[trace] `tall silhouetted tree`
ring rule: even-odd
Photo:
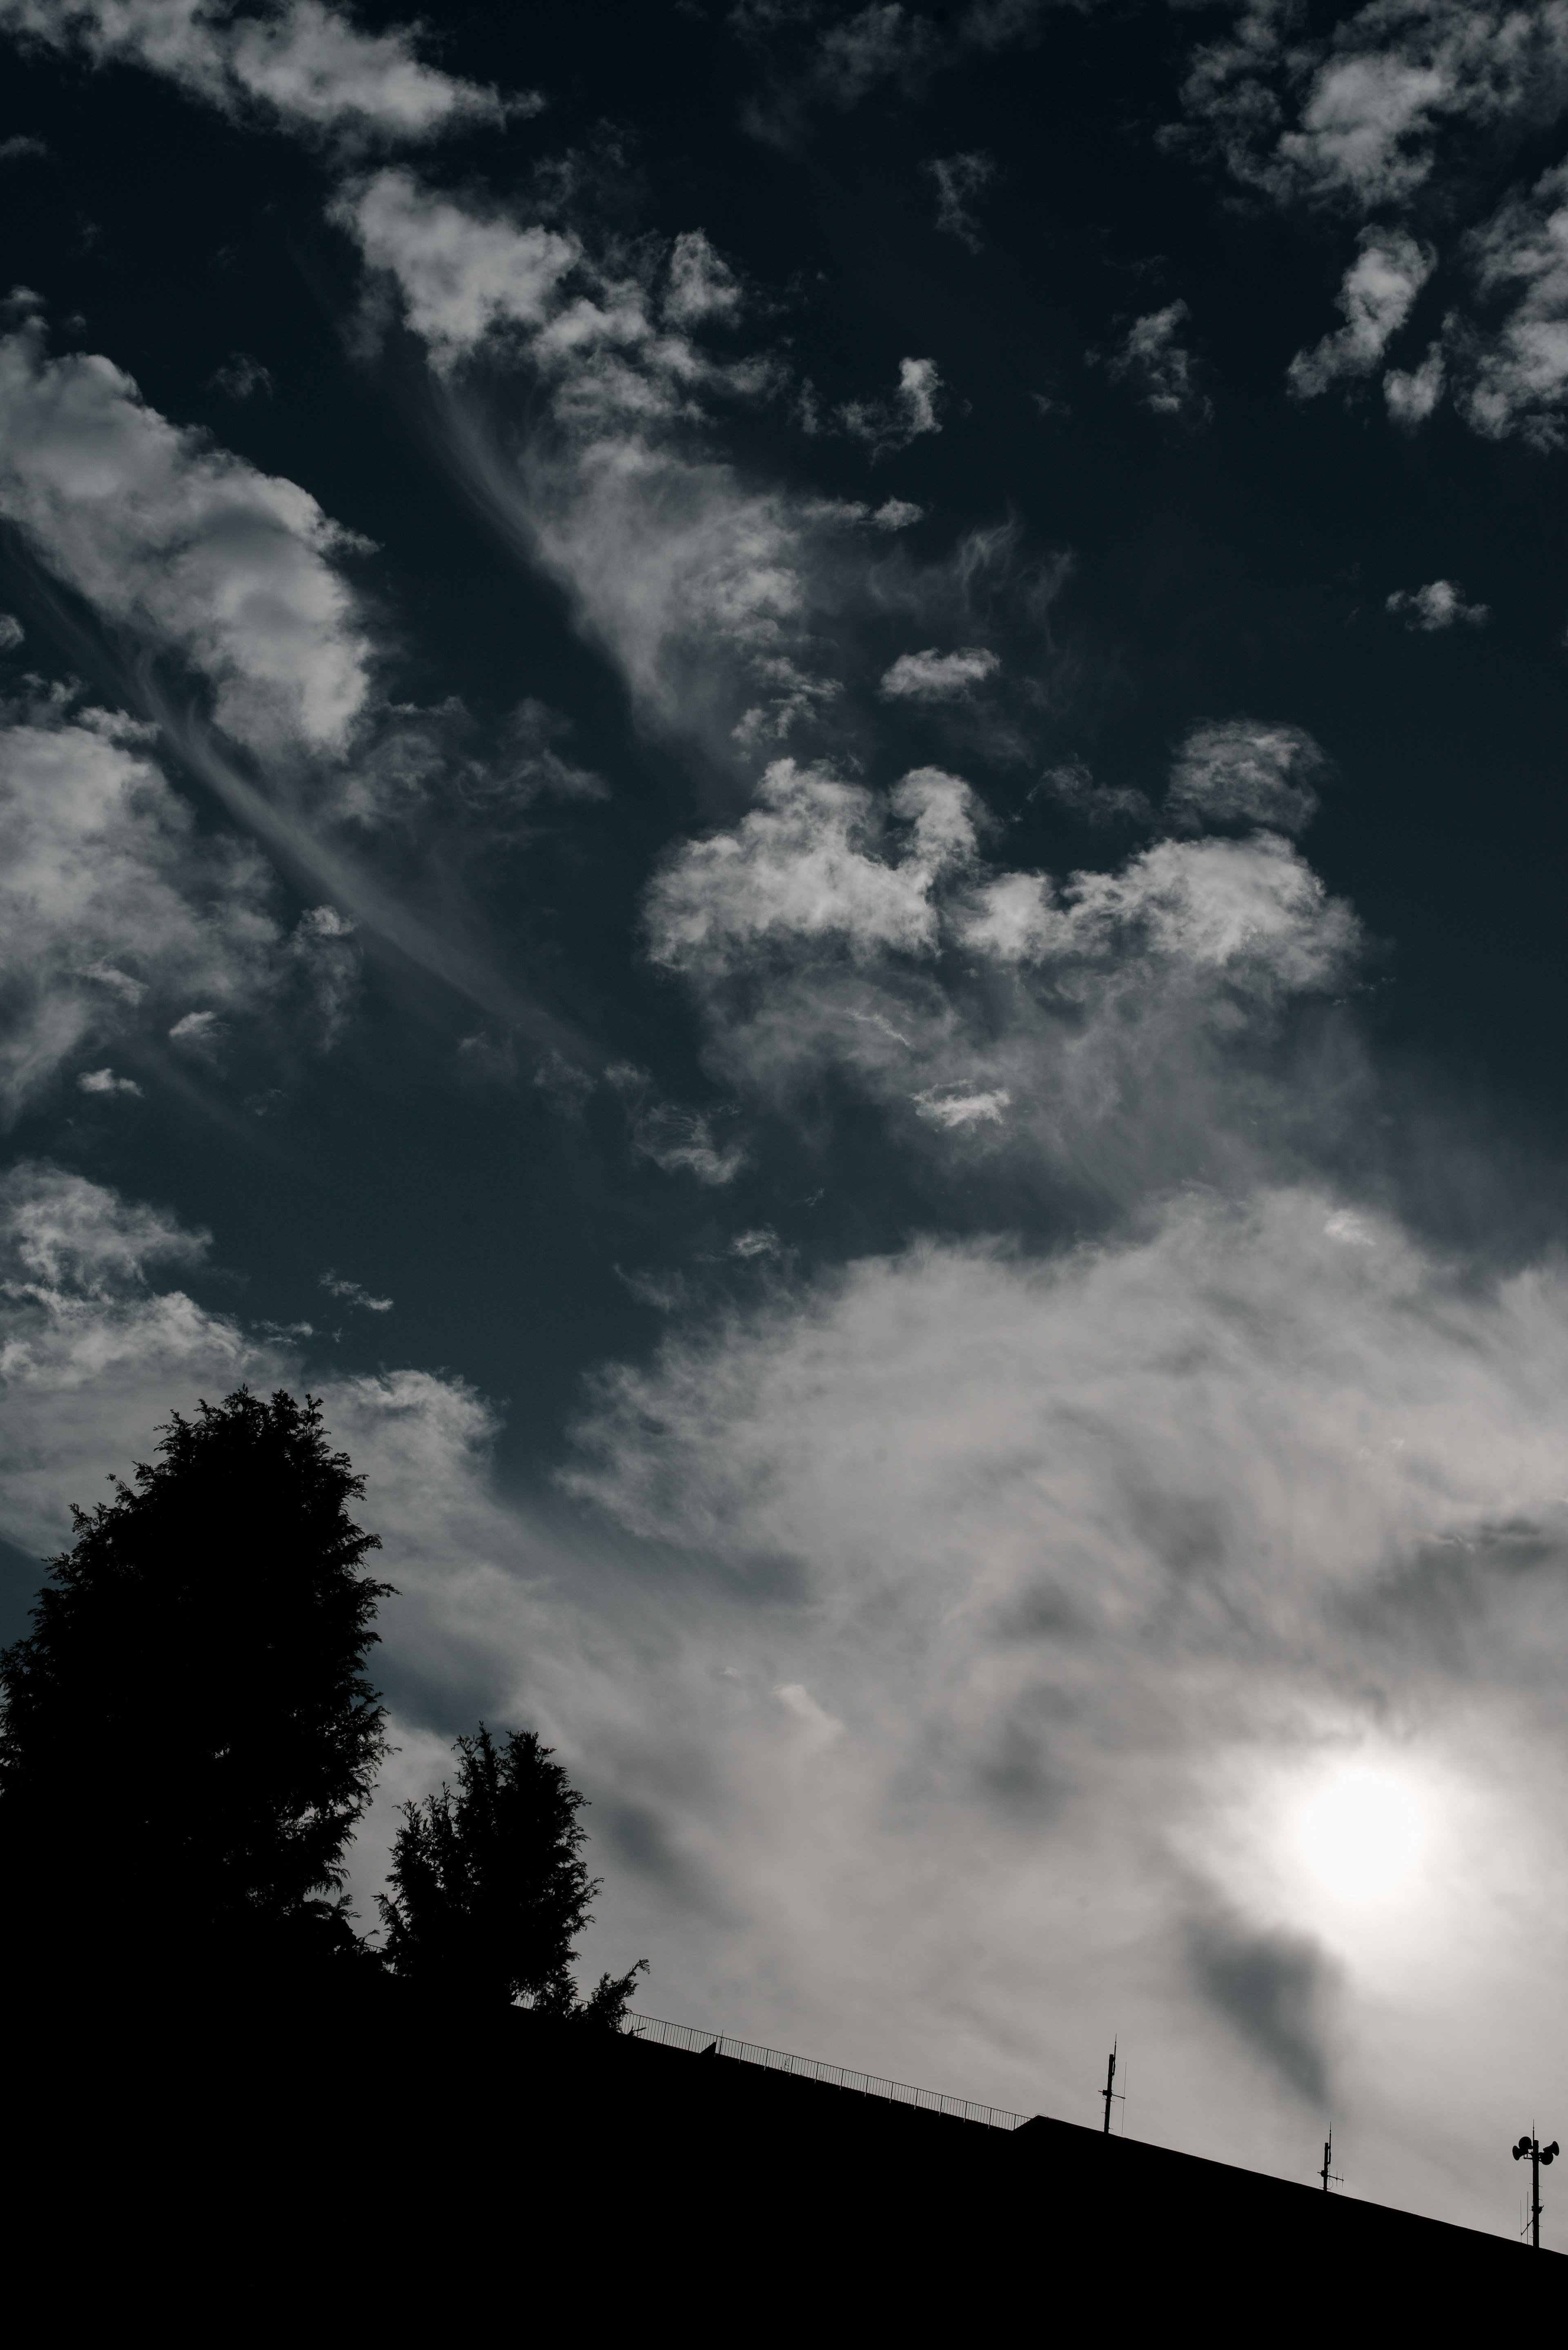
[[[384,1746],[383,1711],[364,1669],[378,1600],[390,1589],[358,1571],[378,1542],[348,1514],[364,1487],[346,1455],[329,1449],[317,1401],[278,1392],[267,1402],[243,1388],[189,1420],[175,1415],[160,1433],[159,1458],[90,1514],[75,1510],[76,1544],[57,1559],[32,1614],[33,1632],[0,1655],[0,1877],[12,1934],[109,1974],[173,1950],[202,1966],[213,1953],[354,1946],[341,1908],[326,1898],[341,1888],[344,1842],[369,1799]]]
[[[458,1992],[496,2004],[522,2001],[545,2012],[618,2028],[641,1960],[621,1979],[607,1975],[580,2006],[569,1970],[575,1936],[590,1919],[589,1901],[598,1888],[579,1856],[586,1835],[576,1816],[586,1802],[534,1732],[513,1732],[500,1747],[483,1723],[475,1736],[457,1739],[457,1789],[445,1785],[423,1804],[406,1804],[389,1872],[391,1893],[379,1901],[387,1931],[386,1957],[398,1974],[441,1994]]]

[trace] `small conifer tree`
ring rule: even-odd
[[[548,2013],[619,2029],[641,1960],[623,1977],[604,1976],[587,2000],[579,2003],[569,1968],[576,1953],[572,1938],[590,1920],[589,1903],[597,1889],[579,1855],[586,1835],[576,1816],[586,1803],[535,1732],[513,1732],[499,1745],[483,1723],[474,1736],[457,1739],[457,1790],[446,1784],[424,1804],[408,1804],[393,1847],[389,1894],[379,1900],[387,1932],[386,1957],[397,1974],[441,1995],[456,1994],[491,2003],[524,2002]]]

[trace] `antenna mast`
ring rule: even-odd
[[[1517,2161],[1528,2153],[1532,2160],[1532,2195],[1530,2224],[1533,2249],[1540,2250],[1540,2223],[1542,2207],[1541,2203],[1539,2172],[1542,2165],[1550,2165],[1561,2150],[1556,2140],[1548,2147],[1541,2147],[1533,2133],[1522,2137],[1511,2148],[1512,2157]]]
[[[1324,2159],[1320,2174],[1324,2194],[1329,2192],[1330,2183],[1343,2183],[1341,2176],[1332,2171],[1333,2148],[1333,2134],[1331,2126],[1324,2149]]]
[[[1114,2042],[1108,2060],[1106,2087],[1102,2094],[1105,2105],[1104,2134],[1111,2134],[1111,2107],[1114,2101],[1125,2101],[1123,2094],[1113,2091],[1116,2064],[1116,2049],[1120,2036],[1117,2042]]]

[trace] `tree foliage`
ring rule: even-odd
[[[457,1739],[457,1788],[446,1784],[423,1804],[409,1804],[393,1846],[389,1895],[380,1898],[388,1960],[398,1974],[440,1993],[460,1989],[487,2002],[522,2002],[546,2012],[619,2029],[641,1961],[620,1979],[607,1975],[581,2005],[568,1968],[576,1954],[573,1939],[589,1920],[597,1881],[590,1879],[579,1853],[586,1835],[576,1818],[585,1800],[533,1731],[512,1732],[500,1746],[482,1723],[476,1735]]]
[[[369,1800],[384,1748],[383,1711],[364,1669],[378,1602],[390,1588],[358,1571],[378,1542],[348,1514],[364,1490],[346,1454],[330,1450],[317,1401],[279,1392],[265,1401],[243,1388],[190,1420],[175,1414],[161,1431],[157,1458],[90,1513],[74,1510],[75,1544],[50,1564],[29,1635],[0,1654],[0,1872],[36,1938],[78,1940],[86,1933],[119,1958],[142,1945],[248,1936],[306,1926],[348,1939],[341,1912],[324,1898],[342,1887],[344,1843]]]

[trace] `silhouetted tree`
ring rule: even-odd
[[[623,1977],[606,1976],[580,2005],[569,1970],[575,1935],[587,1923],[598,1880],[590,1880],[579,1853],[586,1835],[576,1816],[586,1802],[534,1732],[513,1732],[500,1747],[483,1723],[475,1736],[457,1739],[457,1789],[445,1785],[423,1804],[405,1804],[389,1873],[391,1892],[379,1900],[387,1932],[386,1958],[398,1974],[441,1993],[460,1991],[496,2004],[523,2001],[538,2010],[612,2029],[621,2026],[641,1960]]]
[[[173,1949],[201,1966],[213,1950],[357,1948],[340,1901],[344,1842],[369,1799],[384,1746],[383,1711],[364,1669],[378,1600],[391,1588],[357,1571],[379,1541],[348,1514],[364,1487],[345,1454],[329,1450],[317,1401],[278,1392],[267,1402],[242,1388],[189,1421],[176,1414],[161,1432],[159,1458],[90,1514],[74,1509],[75,1545],[52,1562],[27,1636],[0,1654],[0,1873],[12,1931],[112,1971]]]

